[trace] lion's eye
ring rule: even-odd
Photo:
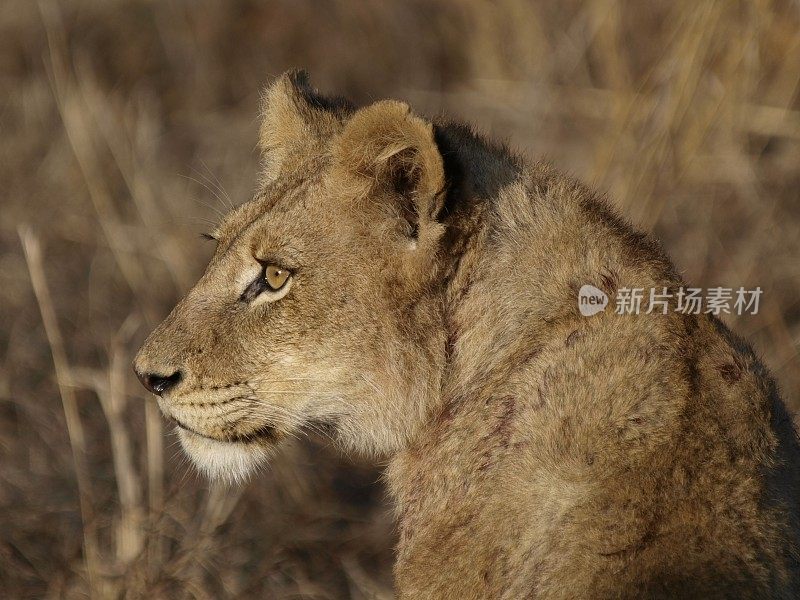
[[[261,272],[257,278],[249,284],[240,297],[241,301],[254,305],[263,302],[261,301],[273,302],[282,298],[288,292],[292,278],[292,271],[276,264],[262,263],[263,267]]]
[[[285,285],[289,277],[289,271],[275,265],[267,265],[265,268],[265,280],[272,291],[278,291]]]

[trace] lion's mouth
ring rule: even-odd
[[[231,434],[218,437],[202,433],[186,425],[174,417],[169,417],[179,428],[196,436],[218,442],[236,444],[234,443],[245,444],[264,441],[275,441],[278,437],[277,431],[274,426],[267,424],[256,430],[245,434]]]

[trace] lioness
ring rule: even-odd
[[[748,346],[712,315],[675,311],[674,297],[684,282],[656,243],[620,219],[594,192],[544,163],[530,163],[458,125],[423,120],[397,101],[381,101],[362,108],[317,94],[300,71],[281,76],[265,93],[260,138],[264,178],[254,199],[232,211],[212,234],[218,246],[204,276],[146,341],[135,361],[136,372],[178,430],[183,446],[197,467],[212,477],[241,481],[283,440],[305,430],[323,428],[347,449],[387,460],[386,481],[396,508],[400,534],[395,571],[398,596],[411,599],[646,597],[797,597],[800,592],[798,440],[770,375]],[[673,291],[670,310],[620,314],[612,308],[621,288]],[[588,284],[610,297],[609,307],[588,318],[579,311],[578,290]]]

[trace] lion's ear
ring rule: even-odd
[[[407,104],[395,101],[380,101],[357,111],[347,123],[334,150],[339,167],[344,171],[344,185],[352,195],[365,197],[378,191],[389,192],[393,206],[389,207],[405,221],[407,234],[415,238],[424,233],[427,225],[434,225],[442,203],[445,178],[442,158],[436,143],[432,124],[412,114]]]
[[[301,167],[304,161],[324,147],[331,136],[341,130],[342,123],[353,111],[352,105],[344,99],[323,96],[310,85],[307,72],[299,70],[287,72],[274,81],[264,92],[261,105],[261,122],[258,145],[264,162],[264,179],[268,182],[274,181],[280,175]]]

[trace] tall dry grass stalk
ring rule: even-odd
[[[80,416],[76,397],[70,384],[70,371],[63,338],[58,323],[43,264],[40,242],[30,227],[25,225],[20,225],[18,232],[26,260],[31,282],[44,326],[52,357],[56,380],[61,398],[64,416],[70,443],[78,491],[84,543],[84,558],[91,596],[97,587],[99,553],[95,533],[92,485],[86,461],[86,439]]]
[[[96,390],[108,424],[112,449],[113,464],[117,483],[120,514],[116,532],[116,560],[124,568],[128,565],[142,552],[144,545],[143,521],[145,517],[140,478],[133,460],[134,456],[129,429],[125,422],[124,413],[127,401],[126,390],[126,377],[129,366],[129,359],[123,345],[129,341],[138,324],[134,318],[128,318],[112,340],[106,387]]]

